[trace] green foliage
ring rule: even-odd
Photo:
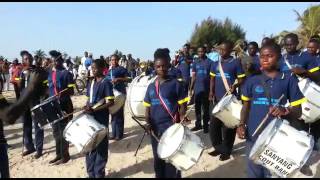
[[[315,6],[311,6],[302,13],[304,14],[299,14],[295,9],[294,12],[296,13],[297,17],[297,21],[300,22],[300,25],[297,31],[303,42],[303,45],[306,46],[306,44],[312,35],[320,35],[320,5],[313,5]]]
[[[46,56],[46,54],[43,50],[39,49],[40,50],[36,50],[34,53],[35,57],[36,55],[41,58],[45,58]]]
[[[191,36],[190,40],[190,44],[195,47],[197,47],[201,45],[206,44],[213,46],[214,45],[219,44],[225,40],[229,40],[233,42],[235,42],[240,39],[244,39],[245,37],[245,33],[241,26],[237,24],[235,24],[228,18],[227,18],[223,21],[222,21],[208,17],[208,18],[204,20],[199,24],[201,25],[197,24],[196,23],[194,31]]]

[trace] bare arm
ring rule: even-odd
[[[243,101],[243,105],[241,110],[240,119],[240,124],[238,128],[237,129],[237,133],[239,137],[239,138],[244,139],[245,139],[246,135],[245,132],[246,134],[246,128],[247,120],[249,116],[250,108],[250,101]]]

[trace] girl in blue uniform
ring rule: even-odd
[[[154,55],[155,67],[158,78],[148,86],[146,94],[144,100],[144,104],[146,107],[146,120],[147,124],[146,127],[149,131],[153,131],[153,133],[159,140],[162,135],[170,126],[184,118],[185,113],[186,109],[186,104],[188,101],[187,95],[184,90],[183,84],[176,79],[168,75],[168,70],[170,61],[169,50],[167,49],[157,49]],[[172,165],[159,158],[157,152],[158,143],[152,135],[151,141],[154,159],[155,178],[181,178],[181,172],[179,171]],[[159,97],[162,97],[162,101],[161,101]],[[161,102],[165,103],[164,106]]]
[[[258,165],[249,159],[249,154],[259,134],[252,137],[254,132],[268,112],[271,115],[264,126],[265,128],[269,122],[276,117],[280,117],[284,119],[291,119],[301,117],[301,105],[305,100],[300,90],[299,90],[297,78],[289,74],[279,72],[277,65],[281,54],[281,50],[279,46],[275,44],[269,44],[262,47],[260,51],[260,64],[263,70],[261,75],[253,76],[247,79],[242,89],[242,94],[243,106],[241,112],[241,118],[239,127],[237,129],[238,136],[242,139],[246,139],[247,168],[248,178],[259,178],[270,177],[271,173],[267,169],[260,165]],[[280,107],[274,106],[282,95],[285,95],[279,103]],[[291,104],[291,108],[284,108],[284,107],[288,100]]]
[[[129,75],[128,70],[118,64],[119,60],[120,59],[118,55],[112,55],[111,58],[111,64],[112,66],[108,73],[106,78],[112,82],[113,86],[114,89],[122,93],[122,94],[126,94],[126,82],[129,81]],[[119,111],[112,115],[112,121],[111,119],[112,127],[112,135],[109,140],[119,140],[123,138],[124,130],[124,107],[122,106]]]
[[[85,108],[85,112],[93,115],[96,121],[108,128],[109,122],[109,118],[108,107],[112,105],[114,100],[113,89],[112,85],[110,81],[104,78],[103,72],[104,66],[104,62],[105,61],[98,59],[93,62],[92,67],[92,71],[94,78],[87,86],[87,95],[88,99],[87,104]],[[108,158],[108,139],[107,137],[97,146],[98,147],[86,155],[86,160],[87,172],[90,178],[105,178],[105,169]],[[105,98],[106,104],[97,108],[93,110],[92,106]]]

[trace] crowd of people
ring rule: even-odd
[[[270,119],[277,117],[290,120],[290,125],[299,130],[310,131],[317,143],[320,133],[320,120],[308,125],[301,119],[301,104],[306,100],[299,89],[297,76],[306,77],[317,83],[320,81],[319,37],[315,36],[309,40],[306,51],[296,49],[299,43],[297,34],[290,33],[284,37],[284,43],[282,47],[270,38],[264,38],[259,48],[258,42],[251,42],[243,45],[242,49],[245,54],[234,52],[234,42],[224,41],[212,48],[205,44],[195,49],[186,43],[181,50],[177,51],[175,57],[171,59],[169,48],[157,49],[154,54],[154,62],[141,62],[132,58],[131,54],[120,56],[114,54],[106,58],[102,56],[94,59],[91,53],[85,52],[77,71],[71,59],[63,59],[61,53],[55,50],[49,52],[51,58],[40,58],[32,55],[27,51],[21,51],[22,64],[15,60],[10,64],[6,61],[0,60],[1,74],[1,93],[4,86],[8,89],[8,82],[13,84],[17,100],[15,104],[9,105],[1,94],[2,109],[0,113],[2,121],[0,121],[0,169],[1,177],[9,177],[9,170],[6,141],[4,135],[3,122],[14,123],[18,116],[22,116],[23,130],[23,142],[24,150],[21,156],[26,156],[35,152],[33,157],[37,159],[43,155],[43,146],[44,132],[32,118],[30,108],[42,102],[49,97],[58,96],[62,110],[68,114],[74,112],[71,97],[74,93],[75,83],[75,77],[82,73],[88,78],[86,95],[88,100],[84,109],[86,113],[93,115],[96,120],[107,127],[109,126],[109,115],[108,108],[114,104],[114,89],[121,93],[126,94],[127,84],[137,76],[142,75],[158,76],[156,80],[149,85],[143,103],[146,108],[146,128],[150,134],[154,134],[151,138],[154,160],[154,169],[156,178],[181,177],[181,172],[171,164],[159,158],[157,153],[158,139],[171,125],[185,120],[186,107],[194,102],[196,115],[195,125],[190,131],[198,131],[203,129],[203,133],[209,134],[214,151],[210,152],[210,156],[219,156],[219,160],[224,161],[230,159],[236,135],[242,139],[246,139],[248,177],[270,177],[270,172],[262,166],[256,164],[248,158],[250,150],[257,139],[251,136],[266,113],[271,113]],[[112,133],[91,152],[86,154],[86,164],[88,176],[94,178],[104,177],[106,164],[108,159],[108,140],[122,140],[124,133],[124,106],[114,114],[111,114]],[[227,128],[222,121],[210,114],[210,106],[220,101],[227,93],[234,94],[243,104],[239,126],[235,128]],[[56,144],[56,157],[48,163],[57,165],[66,163],[70,160],[69,149],[69,144],[62,135],[67,124],[73,117],[69,116],[53,125],[53,133]],[[106,100],[105,106],[97,110],[92,107],[102,99]],[[280,106],[273,106],[276,101],[283,93],[285,97],[279,102]],[[17,107],[21,108],[14,116],[10,114]],[[268,88],[270,97],[265,96],[263,89]],[[308,165],[301,169],[304,173],[308,173]],[[289,69],[286,62],[287,59],[293,68]],[[288,100],[292,106],[284,107]],[[33,128],[35,132],[35,141],[32,137]]]

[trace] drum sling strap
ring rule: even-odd
[[[173,121],[174,122],[178,122],[179,120],[179,113],[176,113],[174,117],[172,113],[169,109],[162,98],[160,94],[160,89],[159,82],[158,78],[155,83],[156,91],[156,93],[159,99],[161,104],[163,107],[168,113],[171,117]]]
[[[218,63],[219,67],[219,71],[221,75],[224,86],[226,90],[227,95],[228,94],[231,94],[230,89],[230,87],[227,81],[223,68],[221,62],[221,58],[219,61],[219,65]]]

